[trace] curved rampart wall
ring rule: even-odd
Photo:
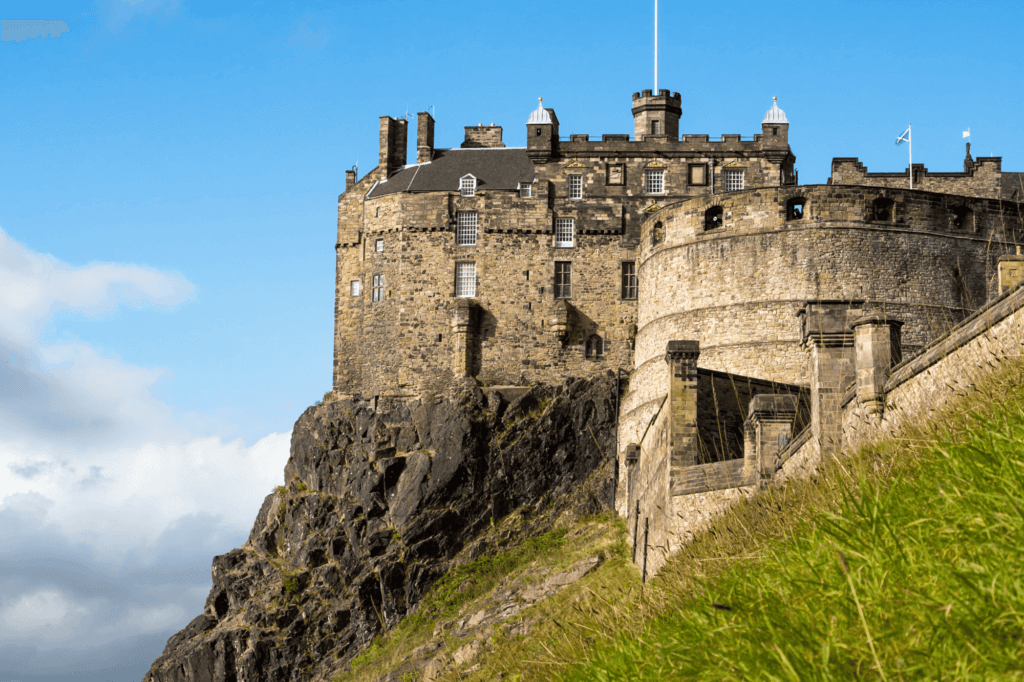
[[[993,293],[996,258],[1012,251],[1020,239],[1021,205],[998,201],[888,188],[827,185],[754,189],[692,199],[660,209],[643,223],[638,267],[639,283],[638,330],[630,392],[623,405],[623,414],[664,393],[664,353],[668,340],[697,340],[700,344],[699,366],[777,382],[807,385],[807,356],[801,345],[797,311],[809,300],[863,300],[865,309],[882,310],[904,321],[903,346],[911,352],[939,336],[987,301]],[[706,230],[705,212],[714,207],[722,208],[721,226]],[[787,205],[791,199],[803,199],[802,217],[787,220]],[[888,219],[878,219],[875,199],[890,202]]]

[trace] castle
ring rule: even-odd
[[[379,165],[361,179],[349,170],[338,211],[334,392],[397,400],[418,397],[456,381],[509,388],[614,370],[628,372],[628,387],[620,406],[617,509],[630,517],[634,540],[640,535],[641,515],[653,524],[652,537],[665,548],[698,526],[701,515],[797,465],[813,467],[825,452],[842,444],[853,408],[862,420],[882,414],[892,374],[1020,281],[1024,174],[1002,172],[1000,157],[971,158],[969,143],[963,173],[932,173],[918,164],[902,173],[870,173],[854,158],[835,158],[827,185],[799,185],[786,114],[773,102],[754,137],[680,134],[680,93],[646,90],[632,95],[633,134],[561,136],[555,111],[540,104],[526,119],[527,147],[505,148],[501,126],[469,126],[460,148],[434,148],[434,118],[424,111],[417,116],[416,163],[407,165],[408,121],[380,118]]]

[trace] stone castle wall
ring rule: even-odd
[[[1024,192],[1017,197],[1013,197],[1014,181],[1019,174],[1001,172],[1001,157],[980,157],[976,161],[968,162],[966,172],[930,172],[922,164],[914,164],[914,189],[955,195],[1019,201]],[[835,185],[853,185],[886,187],[900,189],[909,189],[909,176],[907,171],[891,173],[887,172],[871,172],[856,158],[834,158],[832,166],[832,173],[829,183]]]
[[[809,299],[863,300],[868,308],[884,310],[904,320],[904,346],[912,352],[951,328],[987,300],[994,288],[995,261],[1001,254],[1013,252],[1021,224],[1015,205],[924,192],[832,185],[756,189],[683,201],[651,214],[642,225],[639,260],[640,301],[633,377],[623,405],[625,414],[659,394],[660,361],[669,339],[694,339],[700,342],[702,367],[788,384],[808,385],[806,352],[803,348],[796,313]],[[890,220],[873,220],[874,200],[880,197],[893,201]],[[948,216],[952,206],[969,206],[970,214],[962,227],[952,227]],[[714,206],[723,209],[723,226],[705,230],[705,212]],[[787,202],[792,199],[803,199],[803,216],[787,220]]]

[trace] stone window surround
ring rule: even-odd
[[[556,248],[571,248],[575,247],[575,218],[570,216],[564,216],[555,218],[555,225],[553,246]]]
[[[383,274],[374,274],[371,279],[372,283],[371,300],[375,302],[383,301],[385,296],[385,279]]]
[[[384,250],[384,238],[376,238],[375,241],[375,246],[374,251],[381,254]]]
[[[553,291],[555,299],[568,299],[572,297],[572,261],[554,261],[554,282]]]
[[[724,192],[745,190],[745,167],[724,168]]]
[[[454,274],[455,280],[455,290],[454,295],[458,298],[471,298],[476,296],[477,290],[477,273],[475,261],[457,261],[455,264]]]
[[[638,300],[638,277],[636,271],[636,260],[620,260],[620,273],[621,277],[620,286],[620,300]],[[631,270],[627,273],[627,266],[632,266]]]
[[[458,211],[456,214],[456,237],[455,241],[457,246],[476,246],[478,239],[478,213],[475,211]]]
[[[361,280],[357,279],[350,281],[350,295],[354,297],[361,295]]]
[[[603,358],[605,353],[605,343],[603,337],[596,333],[588,337],[585,349],[585,358],[593,360],[598,360]]]
[[[709,182],[708,163],[688,163],[687,182],[689,186],[708,186]],[[698,168],[703,168],[703,182],[694,182],[693,178],[694,174],[693,171]]]
[[[519,183],[518,186],[519,198],[532,198],[532,183]]]
[[[665,169],[644,169],[644,195],[665,195],[665,186],[666,174]]]
[[[574,174],[576,173],[567,175],[567,195],[569,199],[583,199],[583,178],[582,174]]]

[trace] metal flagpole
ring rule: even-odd
[[[655,11],[654,18],[654,94],[657,95],[659,91],[658,90],[658,0],[655,0],[654,7]]]
[[[912,134],[911,130],[912,126],[908,123],[908,135],[907,139],[908,143],[909,161],[910,189],[913,190],[913,175],[912,152]]]

